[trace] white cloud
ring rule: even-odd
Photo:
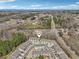
[[[0,0],[0,3],[9,2],[13,2],[17,0]]]
[[[76,3],[67,5],[63,5],[57,6],[53,6],[52,9],[63,9],[72,10],[70,9],[75,10],[79,10],[79,5],[77,1]]]
[[[43,5],[37,4],[38,5],[33,5],[29,6],[28,10],[29,9],[59,9],[72,10],[79,10],[79,2],[75,2],[74,4],[62,5],[55,6],[51,7],[49,6],[47,7]]]
[[[10,6],[13,8],[17,8],[19,6]]]
[[[71,7],[75,7],[79,5],[74,4],[71,4],[67,6]]]
[[[76,4],[79,4],[79,2],[76,2]]]
[[[33,5],[29,6],[31,7],[41,7],[43,5],[37,4]]]
[[[11,5],[13,6],[9,5],[3,5],[1,6],[0,4],[0,9],[57,9],[57,10],[61,9],[70,10],[74,9],[75,10],[79,10],[79,2],[75,2],[74,4],[63,5],[53,6],[48,6],[50,5],[46,6],[42,4],[35,4],[28,6],[22,7],[24,6],[15,5]],[[14,0],[0,0],[0,2],[3,1],[4,1],[7,2],[5,1],[9,2],[16,1]]]
[[[5,5],[1,6],[0,5],[0,9],[15,9],[19,7],[15,5],[13,6],[6,6],[8,5],[4,6]]]

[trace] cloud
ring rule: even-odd
[[[33,4],[35,5],[31,5],[25,9],[49,9],[49,7],[45,5],[41,4]]]
[[[79,3],[78,5],[79,2],[75,2],[77,3],[67,5],[63,5],[57,6],[53,6],[52,9],[61,9],[72,10],[79,10]]]
[[[15,5],[13,6],[9,6],[5,5],[7,6],[0,6],[0,9],[14,9],[19,8],[19,7]]]
[[[29,6],[31,7],[41,7],[43,5],[37,4],[33,5]]]
[[[13,2],[17,0],[0,0],[0,3],[9,2]]]
[[[76,4],[79,4],[79,2],[76,2]]]
[[[29,6],[25,6],[23,7],[24,6],[14,5],[3,5],[1,6],[0,4],[0,9],[55,9],[59,10],[59,9],[72,10],[79,10],[79,2],[74,2],[76,3],[65,5],[60,5],[56,6],[48,5],[38,4],[34,4]],[[0,3],[2,1],[9,2],[16,1],[14,0],[0,0]]]
[[[13,8],[17,8],[19,6],[10,6]]]

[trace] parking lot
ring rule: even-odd
[[[28,38],[30,39],[26,42],[20,45],[19,48],[18,48],[12,53],[8,59],[29,59],[33,57],[36,57],[42,55],[51,57],[49,58],[51,59],[68,59],[68,57],[65,53],[54,40],[50,40],[44,39],[39,40],[39,39],[35,37],[30,37],[32,38]]]

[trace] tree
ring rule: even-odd
[[[26,36],[22,33],[14,33],[12,39],[10,40],[6,40],[4,41],[0,40],[0,57],[3,56],[7,55],[9,53],[13,50],[13,48],[17,47],[18,45],[26,41]]]
[[[44,59],[44,56],[41,56],[40,54],[39,59]]]

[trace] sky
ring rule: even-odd
[[[60,10],[58,9],[62,10],[60,9],[71,10],[79,10],[79,0],[0,0],[0,9],[53,9]]]

